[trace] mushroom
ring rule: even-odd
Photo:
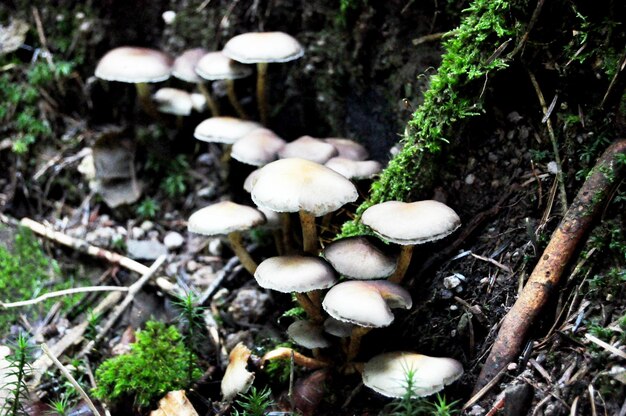
[[[333,269],[326,261],[319,257],[291,255],[268,258],[259,264],[254,276],[260,286],[264,288],[275,290],[282,293],[295,293],[296,298],[312,321],[321,322],[321,316],[319,308],[304,294],[314,291],[331,287],[336,283],[336,277]]]
[[[369,155],[368,152],[364,146],[352,140],[344,138],[325,138],[324,141],[332,145],[336,148],[338,152],[338,156],[340,157],[357,161],[362,161],[367,159]]]
[[[408,386],[412,387],[411,397],[424,397],[437,392],[461,377],[463,373],[463,367],[458,361],[451,358],[435,357],[409,352],[390,352],[377,355],[365,363],[362,374],[363,383],[368,387],[387,397],[401,398],[406,396]]]
[[[225,401],[230,401],[239,394],[247,391],[254,381],[255,374],[246,369],[248,359],[252,352],[241,342],[234,347],[229,356],[229,362],[221,382],[221,389],[222,395]]]
[[[175,59],[172,72],[172,76],[186,82],[196,84],[198,88],[204,97],[208,106],[209,106],[212,116],[217,117],[220,113],[219,108],[216,102],[213,98],[210,92],[204,84],[203,79],[196,73],[195,69],[198,62],[208,51],[203,48],[194,48],[185,51]]]
[[[278,153],[279,158],[283,159],[288,158],[299,158],[309,160],[321,164],[323,164],[335,155],[337,154],[337,150],[334,146],[314,137],[308,136],[303,136],[285,145]]]
[[[138,99],[144,111],[154,118],[159,118],[150,97],[150,92],[147,83],[153,83],[165,81],[170,77],[172,66],[172,61],[170,57],[160,51],[148,48],[124,46],[113,49],[105,54],[100,60],[95,69],[95,77],[105,80],[135,84]]]
[[[336,240],[327,245],[322,252],[323,257],[329,262],[338,273],[349,278],[366,280],[371,279],[381,279],[390,276],[394,271],[396,267],[396,263],[395,259],[385,254],[365,237],[357,236]]]
[[[241,106],[237,98],[234,86],[234,80],[248,76],[252,73],[251,69],[232,60],[219,51],[216,52],[210,52],[204,55],[197,63],[195,69],[196,73],[201,77],[209,81],[226,80],[228,98],[231,104],[241,118],[246,119],[247,115]]]
[[[241,231],[247,230],[255,226],[265,223],[265,217],[261,212],[254,208],[238,204],[228,201],[223,201],[203,208],[193,213],[188,220],[188,229],[190,232],[209,236],[222,235],[227,235],[231,246],[243,266],[249,273],[254,275],[257,265],[245,248],[242,242]]]
[[[313,350],[320,348],[326,348],[331,345],[328,339],[323,335],[323,327],[316,323],[306,320],[297,320],[290,325],[287,330],[288,336],[297,344],[306,348]]]
[[[246,64],[257,64],[257,97],[260,115],[262,124],[267,125],[267,101],[265,83],[266,85],[267,69],[268,63],[277,62],[286,62],[300,58],[304,54],[304,50],[297,40],[288,34],[281,32],[251,32],[238,35],[229,40],[225,45],[222,52],[228,57],[236,61]]]
[[[263,166],[275,160],[277,156],[277,152],[285,145],[285,141],[279,137],[269,129],[259,128],[250,132],[233,144],[231,151],[231,156],[235,159],[242,163],[254,166]]]
[[[261,125],[255,122],[240,119],[232,117],[222,116],[220,117],[211,117],[201,122],[194,130],[194,137],[200,141],[209,142],[222,143],[230,145],[254,130],[261,128]]]
[[[302,225],[304,251],[313,254],[317,254],[317,235],[315,217],[335,211],[346,203],[355,201],[358,197],[358,193],[354,185],[344,177],[324,166],[310,161],[297,158],[288,158],[279,160],[268,164],[261,170],[252,189],[251,195],[254,202],[259,206],[278,212],[299,212]]]
[[[334,336],[341,338],[346,338],[351,336],[354,325],[347,322],[341,321],[336,319],[332,317],[328,317],[324,322],[323,326],[325,332]]]
[[[411,309],[412,305],[412,300],[408,291],[397,284],[384,280],[354,280],[342,282],[334,286],[327,292],[322,304],[325,311],[335,319],[357,325],[353,330],[347,356],[348,361],[352,360],[358,352],[361,338],[369,332],[370,328],[388,326],[393,322],[394,316],[390,309],[397,308]]]
[[[374,205],[364,211],[361,218],[362,223],[368,226],[379,236],[384,239],[403,246],[402,247],[396,270],[389,280],[393,282],[401,282],[410,263],[414,246],[420,244],[441,239],[447,236],[460,227],[460,219],[456,212],[446,205],[440,202],[431,200],[408,203],[397,201],[389,201]]]
[[[371,160],[359,161],[341,157],[334,157],[325,162],[325,165],[348,179],[352,180],[371,179],[382,170],[382,166],[379,162]]]
[[[161,88],[153,95],[153,99],[157,104],[157,110],[163,113],[175,115],[177,118],[177,123],[179,127],[182,125],[182,117],[190,115],[192,110],[193,104],[190,94],[183,90],[172,88]]]

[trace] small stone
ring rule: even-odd
[[[134,259],[155,260],[161,255],[167,254],[167,248],[161,243],[157,241],[153,240],[127,240],[127,255]]]
[[[550,174],[555,175],[559,172],[558,166],[556,162],[554,161],[550,161],[547,165],[547,169]]]
[[[146,220],[142,222],[143,223],[139,226],[145,231],[149,231],[153,229],[155,225],[154,224],[152,221]]]
[[[209,242],[208,246],[208,250],[211,255],[216,256],[221,256],[222,253],[223,245],[220,239],[214,239]]]
[[[186,268],[188,272],[193,272],[199,269],[201,266],[199,263],[193,260],[187,261]]]
[[[176,18],[176,12],[175,12],[171,10],[168,10],[162,13],[162,18],[165,24],[168,25],[172,24]]]
[[[228,308],[228,311],[236,322],[240,322],[249,324],[257,322],[267,313],[270,300],[270,298],[268,294],[255,288],[243,288],[238,291]]]
[[[508,372],[509,371],[513,371],[517,369],[517,364],[515,363],[509,363],[507,367]]]
[[[132,227],[131,232],[131,238],[137,240],[141,239],[145,236],[145,232],[142,228],[138,227]]]
[[[474,174],[470,174],[465,177],[465,182],[467,185],[471,185],[475,182],[476,178]]]
[[[485,414],[486,412],[486,410],[482,407],[478,405],[473,405],[472,407],[467,414],[469,416],[481,416]]]
[[[208,266],[204,266],[199,268],[192,274],[191,279],[194,284],[198,286],[208,286],[216,279],[216,275],[212,267]]]
[[[163,240],[164,245],[170,250],[175,250],[181,247],[184,243],[184,238],[180,233],[173,231],[166,234]]]
[[[160,233],[156,230],[150,230],[152,231],[148,231],[147,234],[148,239],[154,240],[158,240],[159,234]]]
[[[446,289],[453,289],[460,285],[461,283],[461,279],[460,279],[456,276],[452,275],[454,276],[449,276],[444,278],[443,280],[443,284]]]

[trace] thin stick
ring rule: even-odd
[[[124,292],[130,289],[126,287],[114,286],[91,286],[87,287],[74,288],[51,292],[42,295],[36,298],[30,300],[8,303],[0,302],[0,307],[5,308],[11,308],[32,305],[46,300],[51,298],[82,293],[87,293],[105,291],[117,291]]]
[[[580,189],[575,199],[552,236],[550,241],[540,258],[519,297],[504,319],[490,353],[476,383],[475,392],[486,384],[509,362],[514,362],[519,351],[525,340],[526,333],[550,297],[553,289],[559,284],[559,280],[582,238],[602,209],[603,204],[609,195],[612,187],[620,182],[620,178],[625,170],[618,160],[626,154],[626,140],[619,140],[610,146],[599,159],[590,175]]]
[[[560,159],[558,146],[550,118],[549,117],[545,120],[553,150],[555,161],[558,170],[556,176],[558,181],[562,212],[565,213],[568,207],[567,196],[563,176],[561,159]],[[543,111],[544,117],[549,114],[543,94],[533,73],[529,69],[528,71],[529,77],[534,88]]]
[[[73,386],[86,403],[93,413],[93,414],[97,416],[101,416],[101,415],[89,397],[71,374],[63,365],[50,351],[45,343],[41,343],[41,347],[43,351],[50,359],[54,364],[69,381]]]
[[[609,352],[624,359],[626,359],[626,353],[594,336],[591,334],[587,333],[586,335],[585,333],[585,338],[599,346]]]
[[[113,311],[107,320],[101,328],[96,338],[88,343],[78,355],[78,359],[82,357],[95,345],[101,341],[117,320],[133,300],[135,296],[161,266],[166,259],[166,255],[161,255],[140,278],[128,288],[128,293],[124,299]]]

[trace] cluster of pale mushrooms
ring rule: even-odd
[[[282,32],[243,33],[227,41],[222,52],[208,52],[200,48],[187,51],[174,60],[159,51],[142,48],[120,47],[106,54],[97,67],[96,76],[106,80],[136,83],[139,102],[148,113],[155,111],[154,102],[160,110],[180,115],[198,107],[192,94],[161,89],[151,98],[146,83],[163,81],[172,76],[197,85],[213,115],[195,128],[194,136],[201,141],[223,143],[225,153],[242,163],[257,166],[243,185],[257,208],[224,200],[201,209],[189,216],[188,227],[189,232],[212,236],[225,235],[242,265],[263,288],[293,294],[308,317],[295,322],[286,330],[293,342],[312,351],[311,357],[288,348],[279,348],[268,353],[262,360],[289,359],[307,368],[325,368],[335,364],[343,371],[360,371],[365,385],[387,397],[401,397],[406,394],[407,372],[412,373],[413,396],[431,395],[463,374],[462,364],[450,358],[436,358],[409,352],[389,352],[378,355],[363,364],[355,362],[362,337],[374,328],[386,327],[394,321],[393,308],[412,308],[411,295],[400,284],[409,265],[414,246],[447,237],[461,225],[458,215],[445,204],[432,200],[409,203],[391,201],[373,205],[360,218],[381,240],[402,246],[396,256],[390,256],[367,236],[338,239],[321,248],[318,229],[329,223],[340,208],[357,200],[360,195],[353,181],[371,178],[381,170],[381,164],[367,159],[368,153],[362,145],[349,139],[301,137],[288,143],[266,127],[267,109],[265,86],[268,62],[285,62],[301,57],[305,51],[294,38]],[[240,344],[233,351],[222,385],[223,396],[229,400],[250,386],[255,375],[245,369],[250,352]],[[252,74],[250,63],[257,63],[257,96],[261,124],[249,120],[234,94],[233,80]],[[243,245],[243,232],[262,225],[273,231],[278,255],[257,263]],[[219,116],[218,106],[203,82],[220,79],[227,82],[230,102],[240,118]],[[323,351],[329,348],[342,351],[343,363],[333,363]],[[300,225],[295,224],[295,212],[299,218]]]

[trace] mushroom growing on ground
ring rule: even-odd
[[[193,103],[190,94],[186,91],[174,88],[161,88],[153,95],[153,99],[157,104],[157,108],[159,112],[169,114],[175,115],[178,129],[182,126],[182,117],[190,115],[193,107]]]
[[[399,398],[406,396],[408,383],[407,377],[411,377],[411,397],[424,397],[437,392],[461,377],[463,373],[462,365],[452,358],[434,357],[408,352],[389,352],[376,356],[365,363],[362,374],[363,384],[370,388],[387,397]]]
[[[389,280],[393,282],[401,282],[410,263],[414,246],[420,244],[441,239],[454,232],[461,224],[460,219],[456,212],[446,205],[440,202],[432,200],[426,200],[409,203],[397,201],[389,201],[371,206],[363,212],[361,219],[362,223],[368,226],[379,236],[384,239],[403,246],[402,247],[396,270]]]
[[[170,77],[172,66],[172,61],[170,57],[160,51],[148,48],[123,46],[116,48],[106,53],[100,60],[95,70],[95,77],[105,80],[135,84],[138,99],[145,112],[154,118],[159,118],[150,97],[150,92],[147,84],[165,81]]]
[[[379,162],[371,160],[359,161],[341,157],[334,157],[326,161],[324,165],[341,174],[348,179],[353,180],[371,179],[382,170],[382,166]]]
[[[247,119],[247,115],[241,106],[237,98],[234,86],[234,80],[249,76],[253,72],[250,68],[242,65],[232,60],[219,51],[215,52],[210,52],[204,55],[197,63],[195,69],[196,73],[201,77],[210,81],[225,80],[227,87],[227,94],[230,102],[240,118]]]
[[[331,158],[337,154],[337,150],[334,146],[314,137],[308,136],[303,136],[285,145],[278,153],[279,158],[283,159],[288,158],[299,158],[309,160],[320,164],[324,164]]]
[[[231,156],[235,159],[242,163],[254,166],[262,166],[276,160],[278,151],[284,146],[286,142],[269,129],[261,128],[250,132],[233,144],[231,151]]]
[[[266,221],[265,217],[261,212],[254,208],[238,204],[228,201],[223,201],[218,203],[205,207],[193,213],[188,220],[188,228],[189,232],[210,236],[223,235],[227,235],[232,249],[240,260],[242,265],[250,274],[254,275],[257,265],[245,248],[242,242],[241,232],[262,224]]]
[[[392,274],[396,268],[396,262],[395,258],[388,256],[366,238],[367,237],[357,236],[336,240],[327,245],[324,249],[322,255],[333,267],[336,271],[342,275],[352,279],[379,279],[386,278]]]
[[[328,339],[324,335],[323,327],[321,324],[312,322],[307,320],[297,320],[288,327],[287,332],[290,338],[297,344],[312,350],[329,347],[331,344]]]
[[[280,160],[270,163],[262,168],[256,179],[251,194],[253,201],[259,206],[278,212],[299,212],[302,225],[304,251],[311,254],[317,254],[318,250],[317,234],[315,218],[334,211],[349,202],[355,201],[358,197],[358,193],[354,184],[339,174],[324,166],[310,161],[297,158],[291,158]]]
[[[176,58],[173,65],[172,76],[186,82],[196,84],[198,88],[204,97],[208,106],[209,106],[212,116],[219,116],[219,108],[211,93],[204,84],[203,79],[196,73],[195,69],[198,62],[208,51],[203,48],[194,48],[184,52]]]
[[[267,69],[268,63],[273,63],[286,62],[300,58],[304,54],[304,50],[295,38],[283,32],[252,32],[235,36],[226,43],[222,52],[228,57],[236,61],[246,64],[257,64],[257,97],[260,115],[262,124],[267,125],[267,106],[266,87]]]
[[[328,138],[322,139],[327,143],[331,144],[337,149],[338,153],[338,157],[344,158],[357,161],[362,161],[368,158],[369,154],[365,147],[356,141],[344,138],[334,138]]]

